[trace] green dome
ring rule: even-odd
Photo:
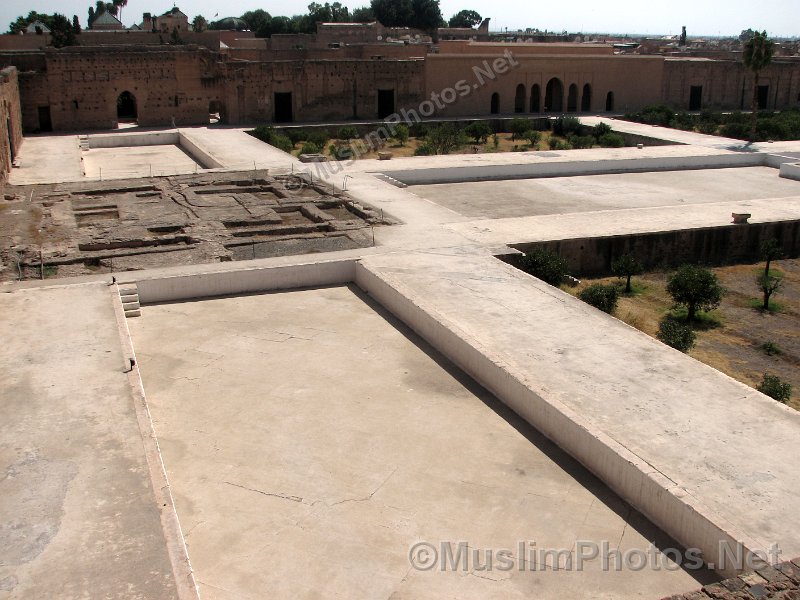
[[[228,17],[220,20],[215,23],[215,29],[228,30],[232,30],[241,31],[249,29],[249,25],[243,20],[239,18],[235,17]]]

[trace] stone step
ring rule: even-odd
[[[132,310],[137,310],[140,308],[140,304],[137,299],[136,301],[124,302],[123,304],[123,308],[125,311]]]
[[[128,294],[124,295],[121,295],[121,300],[123,304],[130,302],[138,302],[139,300],[138,294]]]
[[[137,317],[141,316],[141,312],[138,308],[136,309],[130,310],[126,310],[125,313],[125,317],[128,318]]]

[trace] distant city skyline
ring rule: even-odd
[[[665,5],[647,5],[647,11],[638,0],[619,0],[603,3],[580,0],[558,4],[555,10],[532,3],[521,4],[515,0],[441,0],[440,4],[445,20],[462,9],[470,9],[492,19],[491,30],[535,28],[557,32],[616,33],[678,35],[685,24],[689,36],[733,36],[748,28],[766,30],[771,37],[800,37],[800,13],[796,0],[765,0],[761,2],[750,0],[709,0],[704,2],[673,0]],[[307,12],[307,2],[294,0],[243,0],[227,3],[211,0],[182,0],[176,5],[192,19],[198,13],[210,20],[230,16],[239,16],[247,11],[261,8],[273,15],[293,15]],[[46,13],[59,12],[69,17],[76,14],[85,27],[90,3],[85,0],[31,0],[23,6],[5,1],[0,8],[0,26],[5,33],[12,21],[31,10]],[[143,11],[160,14],[172,8],[173,0],[129,0],[129,4],[122,11],[122,21],[127,26],[141,21]],[[342,4],[351,9],[370,4],[367,0],[343,0]]]

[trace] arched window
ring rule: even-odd
[[[581,102],[581,112],[590,112],[591,108],[592,92],[591,85],[587,83],[583,87]]]
[[[499,114],[499,93],[493,93],[491,97],[491,103],[490,110],[491,114]]]
[[[552,78],[548,83],[546,87],[544,108],[545,112],[561,112],[563,109],[563,85],[559,78]]]
[[[537,113],[541,112],[541,93],[539,84],[534,84],[531,89],[530,108],[530,113]]]
[[[614,111],[615,99],[613,90],[607,93],[605,110],[608,112]]]
[[[576,84],[571,84],[569,87],[567,106],[567,112],[577,112],[578,102],[578,88]]]
[[[515,100],[515,113],[521,113],[525,112],[525,99],[526,89],[523,84],[519,84],[516,89]]]

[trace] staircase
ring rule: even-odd
[[[122,284],[126,287],[120,287],[119,292],[126,318],[129,318],[141,316],[138,289],[135,284]]]
[[[88,136],[84,135],[80,135],[79,138],[79,144],[81,151],[87,151],[90,149]]]

